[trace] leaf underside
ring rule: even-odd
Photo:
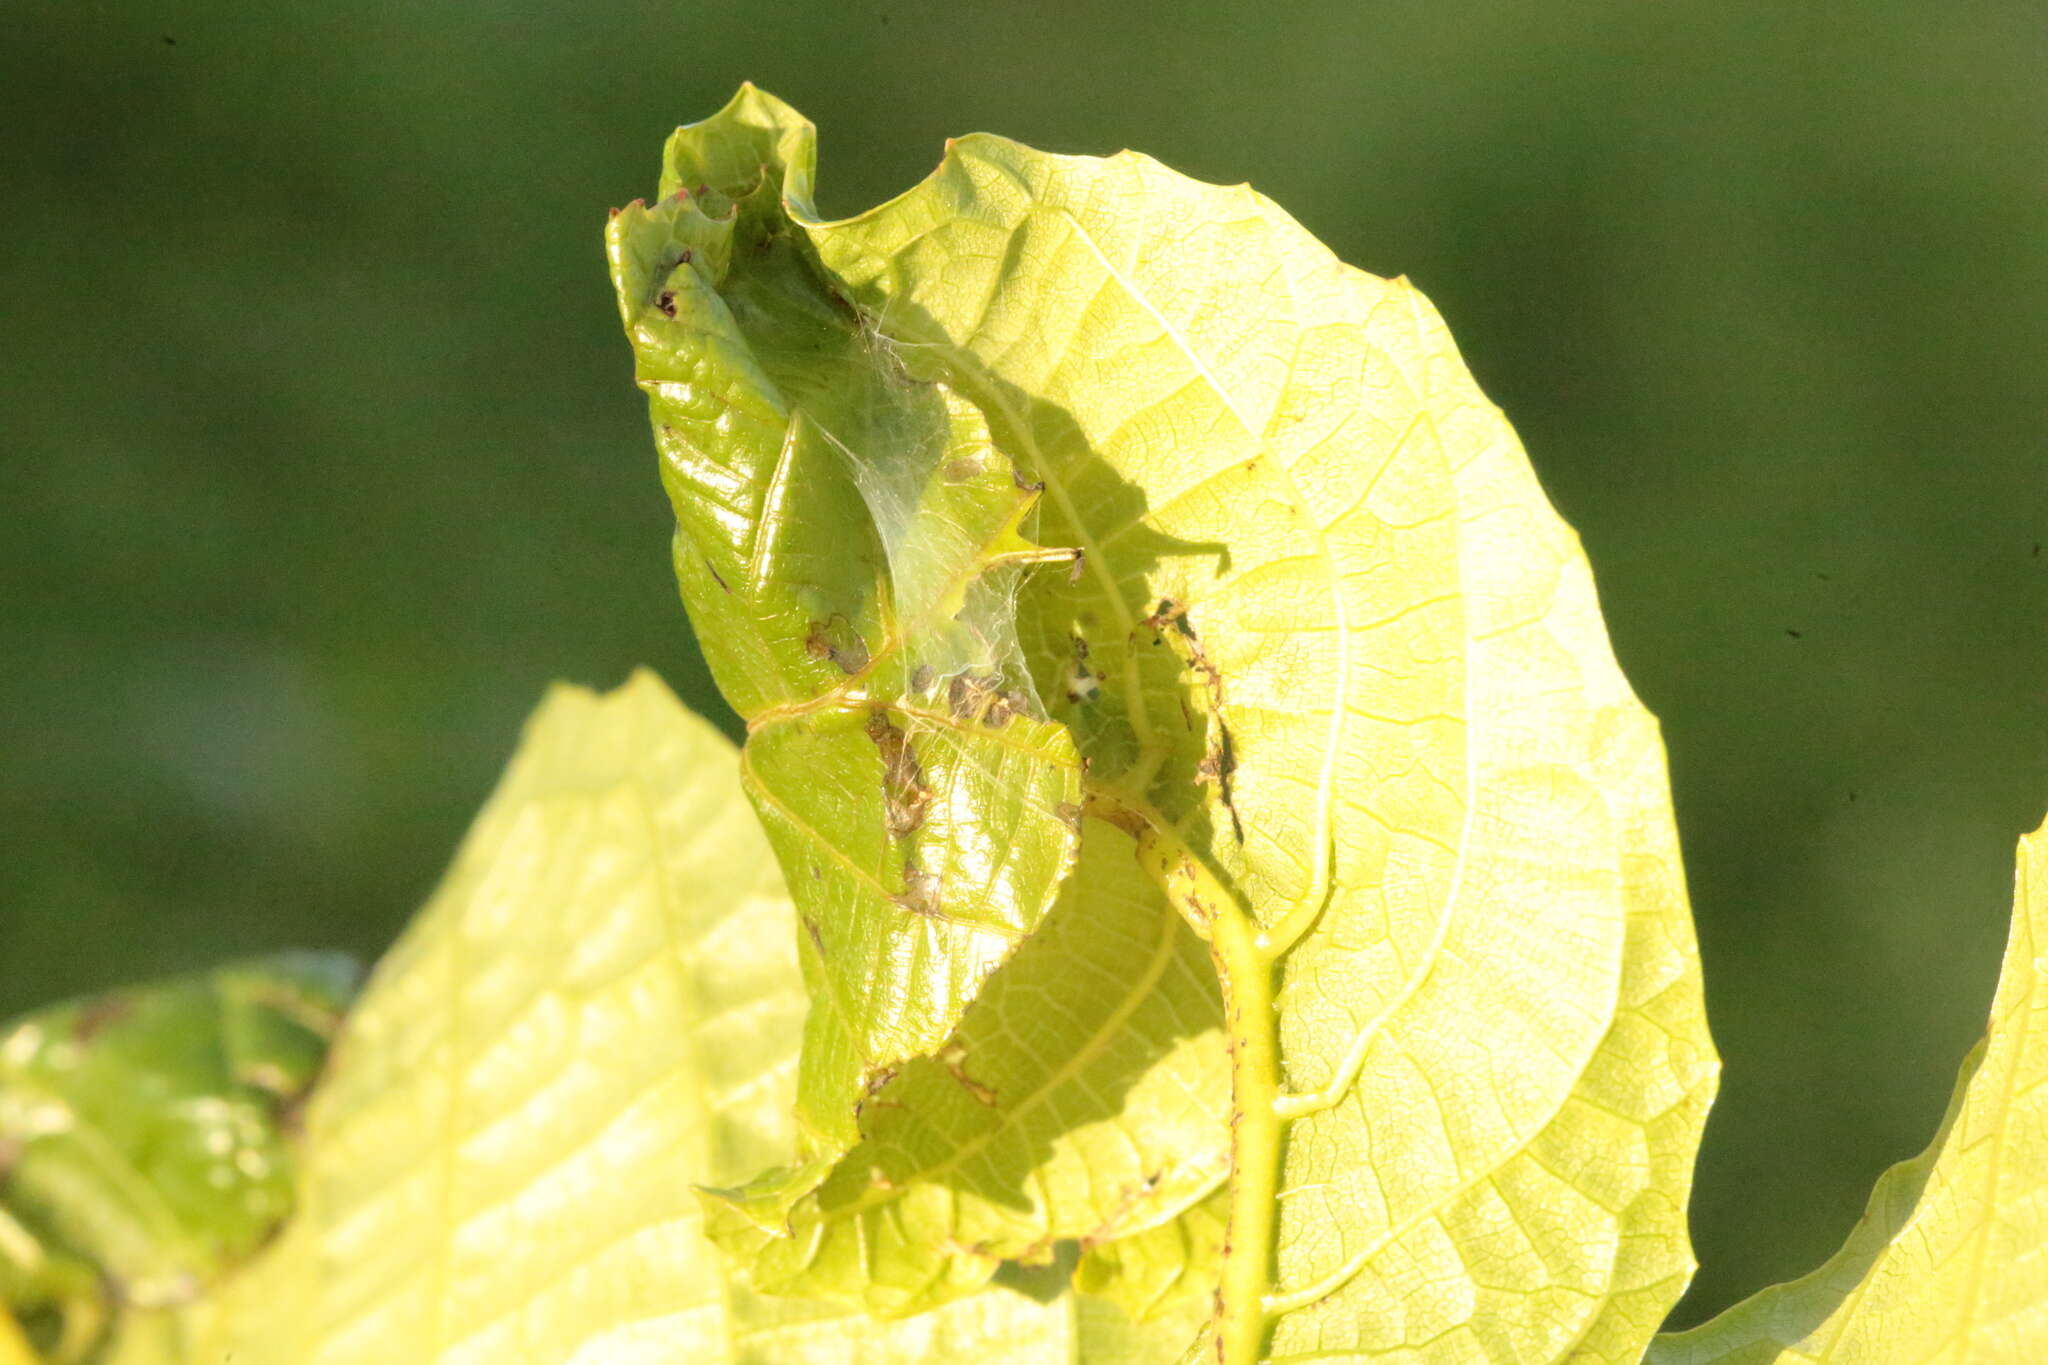
[[[1134,835],[1145,864],[1191,922],[1235,912],[1258,942],[1238,974],[1271,973],[1277,1035],[1264,1084],[1280,1109],[1239,1119],[1270,1134],[1276,1204],[1261,1264],[1223,1294],[1261,1298],[1249,1311],[1269,1358],[1620,1359],[1640,1349],[1691,1273],[1682,1208],[1714,1076],[1657,735],[1612,663],[1582,552],[1547,505],[1508,427],[1474,387],[1431,308],[1408,286],[1350,270],[1258,194],[1194,183],[1142,157],[1058,158],[985,135],[957,140],[925,183],[863,216],[829,223],[812,212],[810,125],[750,89],[715,119],[677,135],[662,193],[695,202],[703,147],[722,149],[729,198],[773,194],[811,268],[905,375],[977,410],[994,448],[1037,494],[1031,540],[1081,552],[1075,572],[1034,571],[1016,587],[1015,635],[1048,720],[1066,728],[1085,764],[1084,806]],[[766,1261],[810,1256],[816,1206],[846,1199],[865,1173],[843,1164],[809,1207],[788,1197],[818,1173],[745,1201]],[[620,274],[629,328],[662,290]],[[631,224],[614,229],[614,261],[636,257]]]
[[[1696,1329],[1658,1338],[1648,1357],[1651,1365],[2021,1365],[2048,1357],[2048,955],[2048,824],[2020,841],[2011,930],[1986,1035],[1965,1061],[1940,1130],[1926,1151],[1881,1176],[1862,1218],[1838,1253],[1809,1276],[1765,1290]]]

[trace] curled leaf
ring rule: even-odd
[[[1034,544],[1022,533],[1037,496],[993,445],[980,412],[943,384],[911,378],[888,345],[846,301],[789,219],[783,197],[809,184],[811,146],[773,107],[747,100],[672,139],[659,201],[619,211],[607,234],[614,278],[678,522],[675,563],[686,603],[720,685],[750,728],[743,775],[797,900],[804,967],[815,1005],[807,1018],[799,1109],[820,1150],[841,1151],[858,1138],[853,1113],[862,1096],[904,1061],[939,1049],[984,981],[1046,914],[1074,857],[1075,831],[1058,813],[1079,800],[1079,760],[1064,729],[1046,720],[1016,643],[1015,585],[1026,566],[1073,555]]]
[[[91,1356],[127,1314],[185,1306],[261,1247],[292,1208],[293,1137],[305,1092],[312,1086],[355,984],[357,967],[339,954],[299,953],[258,960],[42,1009],[0,1028],[0,1305],[20,1312],[55,1365]]]

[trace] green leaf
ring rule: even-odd
[[[291,1209],[292,1170],[288,1136],[304,1093],[312,1084],[355,982],[355,965],[333,954],[289,954],[47,1008],[0,1029],[0,1298],[27,1316],[53,1360],[80,1359],[97,1345],[103,1326],[117,1313],[181,1305],[259,1247]]]
[[[809,132],[787,109],[750,90],[733,108],[774,133],[784,201],[834,291],[915,380],[945,386],[982,411],[995,444],[1042,493],[1037,539],[1084,552],[1079,579],[1040,573],[1023,584],[1017,629],[1040,695],[1081,747],[1090,809],[1131,829],[1159,881],[1211,945],[1229,997],[1236,1097],[1231,1249],[1221,1272],[1221,1349],[1231,1362],[1431,1349],[1447,1358],[1542,1360],[1637,1351],[1690,1274],[1681,1210],[1714,1078],[1657,734],[1612,662],[1580,548],[1546,503],[1509,429],[1474,387],[1434,312],[1408,285],[1351,271],[1258,194],[1193,183],[1142,157],[1060,158],[984,135],[958,140],[925,183],[856,219],[823,222],[809,208]]]
[[[616,213],[607,236],[613,274],[678,522],[675,562],[685,601],[720,688],[749,724],[743,777],[794,891],[813,1006],[806,1024],[798,1108],[821,1153],[838,1153],[858,1139],[854,1108],[898,1064],[941,1047],[986,979],[1045,916],[1075,855],[1080,794],[1078,757],[1064,728],[1046,721],[1016,643],[1014,589],[1026,566],[1074,554],[1039,547],[1022,534],[1036,496],[991,442],[982,414],[942,384],[916,380],[843,300],[787,217],[779,193],[808,176],[808,145],[776,105],[746,95],[724,114],[671,140],[660,200]]]
[[[1930,1147],[1916,1158],[1894,1166],[1879,1179],[1863,1217],[1837,1255],[1801,1279],[1767,1289],[1696,1329],[1658,1337],[1648,1357],[1650,1365],[1761,1365],[1827,1361],[1845,1365],[1980,1365],[2048,1359],[2048,824],[2020,840],[2012,925],[1986,1035],[1965,1060],[1946,1114]]]
[[[1227,1164],[1227,1073],[1217,984],[1203,946],[1138,866],[1129,834],[1090,820],[1076,872],[1046,923],[995,976],[937,1057],[911,1061],[862,1108],[863,1141],[830,1169],[721,1194],[708,1205],[712,1238],[744,1264],[753,1287],[776,1294],[838,1299],[883,1317],[919,1312],[984,1285],[1006,1260],[1046,1262],[1061,1240],[1108,1238],[1167,1219],[1222,1180]]]
[[[900,1324],[879,1324],[830,1306],[761,1298],[726,1282],[718,1255],[701,1234],[693,1181],[729,1181],[793,1151],[798,1029],[805,1003],[795,958],[794,914],[764,838],[742,799],[733,747],[644,672],[608,697],[558,687],[530,724],[521,749],[430,904],[377,970],[337,1044],[331,1073],[308,1112],[299,1211],[276,1246],[209,1303],[135,1344],[133,1362],[234,1360],[237,1365],[460,1365],[488,1361],[782,1365],[958,1359],[1029,1365],[1063,1358],[1171,1363],[1175,1349],[1104,1304],[1001,1287]],[[179,1355],[178,1333],[199,1343]]]

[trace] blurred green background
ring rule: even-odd
[[[646,660],[701,708],[715,709],[667,574],[665,509],[600,254],[605,209],[651,190],[661,137],[754,78],[821,124],[823,207],[849,212],[915,182],[949,134],[989,128],[1061,151],[1138,147],[1205,179],[1254,181],[1355,264],[1409,275],[1434,297],[1592,555],[1623,664],[1666,728],[1725,1081],[1700,1166],[1695,1231],[1703,1268],[1685,1319],[1817,1262],[1846,1232],[1878,1170],[1924,1145],[1989,1000],[2006,924],[2013,840],[2048,804],[2048,437],[2048,17],[2038,5],[1700,3],[1040,4],[815,3],[12,3],[0,20],[0,848],[0,1014],[66,993],[290,943],[379,951],[426,893],[548,679],[610,684]]]

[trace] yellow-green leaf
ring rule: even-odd
[[[1714,1075],[1657,734],[1611,659],[1583,554],[1544,498],[1510,430],[1474,387],[1433,310],[1411,287],[1351,270],[1257,193],[1194,183],[1141,156],[1057,157],[984,135],[954,141],[934,175],[898,199],[839,223],[812,214],[805,127],[752,91],[734,106],[775,128],[785,201],[835,287],[918,380],[944,384],[984,413],[995,444],[1042,493],[1037,540],[1083,551],[1079,579],[1039,573],[1024,586],[1018,631],[1052,719],[1068,725],[1088,766],[1089,805],[1134,830],[1161,882],[1215,946],[1237,1039],[1232,1231],[1220,1286],[1222,1350],[1229,1361],[1351,1358],[1391,1352],[1445,1360],[1620,1358],[1641,1347],[1691,1271],[1681,1211]]]
[[[1649,1365],[2018,1365],[2048,1359],[2048,824],[2020,841],[2012,925],[1986,1035],[1964,1062],[1947,1112],[1929,1149],[1880,1177],[1863,1217],[1839,1252],[1809,1276],[1765,1290],[1697,1329],[1657,1338]]]
[[[699,1238],[691,1181],[748,1171],[788,1148],[791,1068],[803,1007],[787,898],[739,785],[733,748],[645,673],[607,698],[558,687],[530,724],[519,752],[434,898],[378,967],[336,1045],[331,1071],[308,1114],[298,1213],[280,1244],[227,1294],[215,1329],[219,1355],[243,1364],[689,1359],[649,1354],[658,1332],[716,1358],[730,1329],[715,1253]]]

